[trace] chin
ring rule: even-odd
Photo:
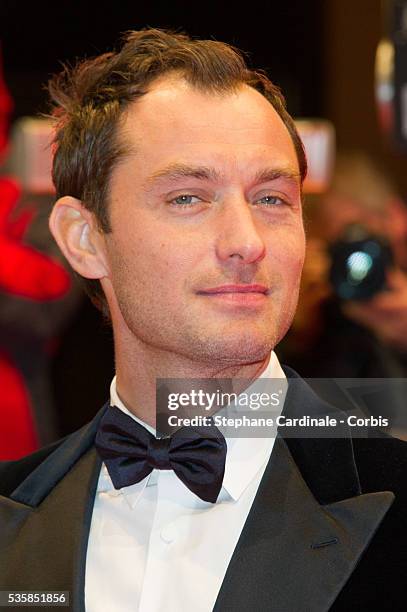
[[[247,330],[239,334],[228,335],[226,334],[212,338],[201,339],[201,346],[200,353],[202,357],[206,357],[206,361],[230,364],[239,364],[252,363],[264,360],[274,348],[276,343],[273,335],[269,333],[266,335]]]

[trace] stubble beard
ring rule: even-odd
[[[136,306],[122,296],[119,302],[119,308],[135,347],[142,345],[144,353],[152,352],[156,355],[163,351],[167,357],[172,354],[175,361],[182,359],[215,371],[228,366],[241,365],[263,361],[286,333],[291,323],[294,312],[294,306],[284,313],[279,310],[274,316],[272,320],[248,321],[243,318],[239,321],[212,323],[205,325],[201,320],[182,318],[175,319],[168,313],[157,318],[157,311],[153,310],[149,313],[142,303]]]
[[[167,363],[172,355],[174,362],[184,360],[213,371],[229,366],[259,362],[265,359],[286,333],[291,325],[298,299],[298,287],[293,287],[288,295],[278,294],[269,297],[272,301],[268,314],[260,315],[256,321],[256,315],[238,317],[234,313],[229,321],[223,315],[215,324],[215,319],[218,315],[199,309],[189,308],[185,305],[168,310],[164,299],[160,309],[151,296],[146,294],[141,287],[134,287],[129,281],[130,274],[126,274],[123,264],[118,270],[114,287],[117,316],[120,320],[118,325],[113,324],[113,328],[122,329],[123,342],[121,348],[136,366],[138,357],[148,358],[148,354],[156,356],[161,354]],[[281,283],[274,282],[274,286],[281,286]]]

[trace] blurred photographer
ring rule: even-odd
[[[329,191],[322,196],[310,200],[305,209],[308,230],[307,253],[303,275],[299,306],[293,327],[282,347],[282,354],[310,377],[404,377],[407,366],[407,209],[389,182],[364,155],[356,153],[338,155],[334,178]],[[362,291],[357,295],[358,299],[344,299],[339,290],[339,281],[332,283],[333,246],[336,245],[336,255],[340,250],[337,245],[344,245],[350,231],[355,228],[380,243],[386,243],[392,261],[383,266],[383,284],[379,283],[364,296]]]

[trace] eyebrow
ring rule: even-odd
[[[280,179],[284,179],[297,184],[301,182],[301,176],[300,172],[296,172],[292,170],[283,168],[279,169],[266,168],[256,173],[254,180],[255,184],[268,182]]]
[[[176,181],[182,178],[194,178],[200,180],[209,180],[215,182],[221,182],[222,176],[218,171],[213,168],[205,166],[192,166],[179,163],[174,163],[159,171],[151,175],[146,182],[149,185],[166,180],[172,181]],[[301,182],[301,176],[299,172],[284,168],[266,168],[257,172],[254,177],[254,184],[269,182],[277,180],[281,178],[297,184]]]
[[[195,178],[201,180],[210,180],[217,182],[221,180],[221,175],[213,168],[202,166],[191,166],[179,163],[174,163],[159,171],[153,174],[147,179],[147,183],[150,184],[163,180],[177,181],[180,178]]]

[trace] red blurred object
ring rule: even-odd
[[[47,301],[61,298],[69,291],[71,282],[69,275],[61,264],[33,248],[21,242],[34,216],[34,211],[26,210],[12,221],[11,214],[21,195],[20,189],[15,181],[5,178],[0,180],[0,290],[16,295],[39,301]]]
[[[0,353],[1,406],[0,409],[1,419],[0,436],[0,460],[12,460],[17,459],[38,449],[38,440],[36,432],[29,398],[25,388],[24,380],[18,371],[9,359],[4,353]]]
[[[0,182],[0,291],[9,294],[43,302],[61,298],[69,291],[71,283],[69,275],[60,263],[22,242],[35,214],[34,210],[26,209],[14,218],[13,212],[20,199],[21,191],[16,182],[4,177]],[[0,379],[1,383],[0,418],[0,460],[16,459],[36,450],[39,445],[32,408],[23,377],[10,359],[4,352],[0,352]]]
[[[35,216],[34,209],[26,208],[16,216],[15,210],[21,198],[21,189],[17,183],[9,178],[0,178],[0,292],[6,295],[20,297],[39,302],[46,302],[64,297],[69,291],[71,284],[70,276],[59,262],[23,242],[24,238]],[[4,349],[0,351],[0,460],[14,460],[36,450],[39,446],[33,411],[24,378]],[[0,48],[0,161],[4,156],[7,149],[9,118],[13,105],[3,77]]]

